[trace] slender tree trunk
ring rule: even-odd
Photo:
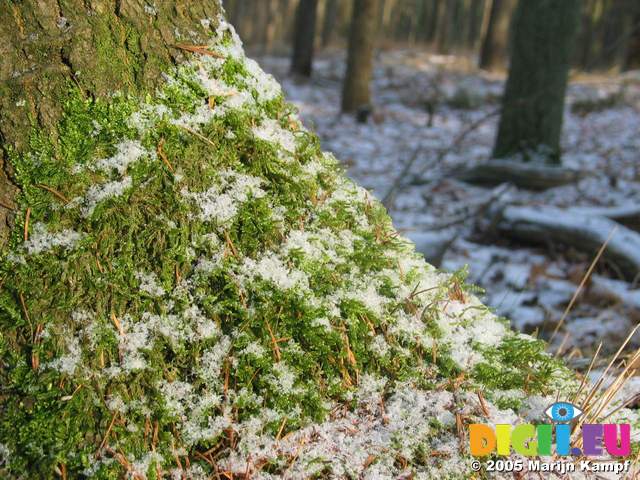
[[[443,4],[443,0],[433,0],[431,15],[428,28],[427,41],[433,45],[436,39],[438,31],[438,22],[440,18],[440,11],[447,6]]]
[[[220,10],[219,1],[178,0],[174,2],[157,2],[155,8],[135,0],[95,0],[88,2],[81,0],[43,0],[22,2],[0,1],[0,121],[0,246],[4,245],[13,220],[12,207],[17,190],[11,169],[6,160],[10,151],[20,152],[26,147],[33,129],[37,128],[55,141],[57,124],[63,107],[62,95],[71,84],[78,85],[87,98],[109,95],[118,90],[127,93],[138,93],[155,88],[162,71],[188,53],[175,46],[182,43],[195,44],[206,41]]]
[[[508,49],[510,37],[510,23],[516,0],[492,0],[486,29],[482,42],[479,59],[479,67],[488,70],[497,70],[505,67],[508,57]]]
[[[441,5],[439,13],[438,26],[436,34],[436,49],[438,53],[448,54],[450,50],[450,42],[453,19],[455,14],[455,3],[451,1],[445,1],[443,5]]]
[[[375,34],[377,0],[354,0],[352,23],[350,31],[346,74],[342,94],[342,112],[353,112],[362,107],[370,104],[370,85],[373,62],[373,46]]]
[[[279,25],[278,4],[278,0],[265,0],[266,8],[266,20],[264,30],[263,52],[270,53],[273,49]]]
[[[322,47],[326,47],[332,43],[334,36],[338,13],[338,0],[328,0],[326,1],[321,38],[321,43]]]
[[[559,144],[563,117],[564,101],[573,44],[580,17],[581,0],[520,0],[513,19],[513,43],[510,68],[503,101],[502,111],[494,153],[495,158],[506,157],[517,153],[543,150],[550,161],[559,162],[560,148]]]
[[[594,41],[595,25],[595,15],[594,11],[597,4],[597,0],[587,0],[584,5],[580,28],[579,31],[576,51],[574,53],[575,60],[574,64],[582,69],[587,70],[592,57],[591,56],[592,45]]]
[[[640,69],[640,6],[636,6],[636,12],[633,18],[629,35],[629,40],[627,44],[627,47],[623,69],[626,70],[631,70]]]
[[[468,34],[466,41],[466,47],[473,49],[477,43],[482,31],[483,12],[484,8],[485,0],[472,0],[470,5],[468,23],[469,21]]]
[[[317,7],[318,0],[300,0],[296,12],[291,69],[291,73],[305,77],[310,77],[312,72],[312,67],[314,48]]]

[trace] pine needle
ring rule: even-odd
[[[61,193],[51,187],[48,186],[43,184],[36,184],[35,186],[51,193],[59,199],[64,203],[67,204],[69,203],[69,199],[68,199]]]
[[[286,416],[283,419],[283,420],[275,438],[276,441],[279,441],[280,438],[285,426],[288,419]]]
[[[224,56],[216,52],[210,51],[207,45],[199,45],[179,44],[175,44],[174,47],[176,48],[194,53],[211,56],[217,58],[225,58]]]
[[[108,440],[110,433],[117,418],[119,412],[115,412],[113,415],[109,425],[100,445],[96,453],[95,454],[96,459],[100,456],[100,452],[104,449]]]
[[[124,336],[125,333],[120,322],[116,316],[112,311],[111,315],[111,319],[114,325],[118,331],[121,336]]]
[[[164,138],[161,138],[156,150],[158,155],[159,155],[163,162],[172,173],[174,172],[174,168],[173,167],[169,161],[163,149],[164,142],[165,142]]]
[[[179,125],[179,127],[190,133],[206,143],[214,147],[217,147],[216,144],[206,137],[198,132],[190,128],[183,125]]]
[[[24,241],[28,241],[29,233],[29,225],[31,213],[31,209],[29,206],[26,211],[24,229]]]

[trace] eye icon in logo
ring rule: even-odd
[[[555,423],[566,423],[576,419],[584,412],[581,409],[569,402],[556,402],[547,408],[544,413]]]

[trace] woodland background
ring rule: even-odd
[[[551,340],[550,350],[583,367],[602,340],[604,351],[614,351],[639,319],[640,298],[637,263],[625,272],[625,260],[615,259],[616,244],[637,248],[640,192],[639,132],[640,66],[640,3],[629,0],[588,0],[573,2],[527,2],[539,11],[522,15],[516,23],[517,0],[299,0],[227,0],[224,7],[252,55],[282,82],[288,98],[297,105],[305,121],[319,133],[324,146],[342,160],[350,175],[383,199],[399,229],[413,240],[429,261],[450,271],[468,265],[470,280],[485,289],[484,301],[509,318],[515,328]],[[559,111],[556,128],[562,130],[556,154],[520,158],[531,162],[512,162],[506,167],[484,168],[491,158],[523,154],[517,148],[500,153],[498,132],[506,104],[512,104],[512,118],[503,121],[507,129],[528,111]],[[347,51],[355,23],[369,17],[372,71],[359,80],[349,79]],[[520,78],[535,78],[544,88],[527,101],[515,94],[507,101],[504,97],[505,81],[516,58],[520,60]],[[346,109],[347,84],[360,81],[357,91],[372,90]],[[507,207],[529,208],[547,215],[540,224],[515,217],[525,213]],[[559,62],[569,88],[544,75],[556,71]],[[614,233],[601,258],[596,254],[615,227],[610,220],[626,230]],[[606,220],[581,232],[586,220],[577,214]],[[531,28],[524,41],[513,47],[518,28]],[[549,159],[561,172],[541,170],[535,165],[548,164]],[[534,169],[514,172],[524,163]],[[544,118],[543,125],[553,125],[557,120]],[[557,219],[564,227],[559,229],[549,219]],[[552,21],[564,14],[558,28]],[[505,222],[504,212],[513,216]]]

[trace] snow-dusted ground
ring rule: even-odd
[[[452,239],[441,267],[451,271],[469,264],[469,280],[487,290],[484,301],[500,314],[510,318],[514,327],[527,332],[542,331],[547,338],[557,323],[593,257],[556,244],[546,248],[517,244],[507,239],[487,235],[479,217],[466,213],[491,197],[491,189],[473,187],[453,179],[446,173],[489,159],[496,131],[498,100],[503,88],[503,79],[460,67],[459,60],[412,50],[393,50],[377,55],[373,87],[374,114],[366,124],[359,124],[351,116],[339,115],[340,93],[344,61],[341,54],[327,54],[316,60],[314,77],[310,83],[299,83],[287,76],[288,58],[278,57],[259,57],[259,63],[281,81],[288,100],[296,104],[306,125],[318,132],[325,150],[330,150],[342,161],[350,176],[382,199],[403,171],[405,163],[416,156],[410,175],[424,172],[425,183],[405,187],[396,196],[390,211],[396,226],[420,246],[435,235]],[[512,187],[499,198],[516,204],[561,206],[634,206],[640,201],[640,83],[637,72],[621,77],[584,76],[570,86],[563,135],[564,165],[587,171],[587,177],[576,184],[533,193]],[[578,300],[551,348],[559,349],[582,365],[602,339],[605,353],[614,351],[640,317],[640,289],[620,280],[614,269],[598,268],[601,274]],[[612,100],[606,108],[590,113],[575,113],[572,104]],[[476,122],[480,123],[459,142],[455,139]],[[460,224],[450,220],[470,217]]]

